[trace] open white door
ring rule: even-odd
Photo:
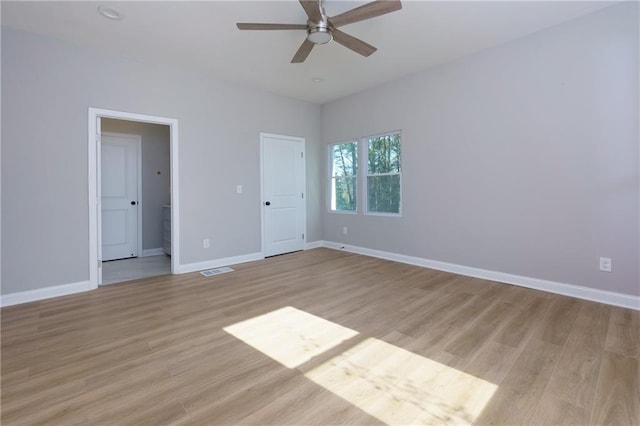
[[[300,250],[304,249],[306,221],[305,178],[304,139],[299,138],[261,133],[262,181],[263,237],[263,252],[266,257]]]
[[[134,257],[138,257],[138,236],[139,184],[141,139],[139,136],[125,135],[103,134],[101,140],[101,177],[102,261]]]

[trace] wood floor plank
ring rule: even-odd
[[[611,315],[605,348],[607,351],[619,354],[627,357],[640,358],[640,311],[630,311],[632,310],[616,307],[612,307]]]
[[[176,389],[172,384],[171,379],[157,383],[154,387],[149,389],[144,393],[136,393],[134,396],[127,399],[120,399],[114,404],[110,405],[108,409],[104,410],[96,410],[88,413],[88,419],[90,424],[101,424],[106,425],[114,423],[114,419],[118,419],[116,423],[126,425],[149,424],[166,424],[186,417],[187,413],[173,395]]]
[[[589,411],[581,407],[578,407],[570,403],[556,397],[550,394],[546,393],[543,397],[534,416],[529,423],[532,425],[543,425],[547,426],[568,425],[582,426],[589,424],[590,415]]]
[[[451,423],[502,424],[639,423],[638,312],[469,277],[328,249],[316,249],[233,266],[235,272],[208,278],[196,273],[148,278],[107,286],[88,292],[0,309],[1,387],[0,424],[4,425],[243,424],[310,424]],[[303,315],[291,318],[318,318],[318,325],[301,327],[293,322],[269,324],[270,314],[289,307]],[[302,352],[300,364],[289,369],[270,347]],[[271,332],[232,334],[229,327],[239,324],[256,324]],[[353,330],[351,337],[331,337],[335,328]],[[329,389],[338,382],[351,383],[349,389]]]
[[[210,382],[203,386],[191,389],[179,397],[180,401],[189,414],[195,418],[208,416],[220,411],[220,407],[226,404],[242,404],[239,399],[249,397],[261,399],[263,402],[259,404],[257,400],[247,405],[246,410],[235,414],[245,416],[256,410],[266,403],[272,400],[274,395],[281,394],[296,386],[296,381],[301,376],[293,371],[277,367],[269,363],[256,363],[213,378]]]
[[[562,350],[561,346],[536,339],[531,339],[526,346],[500,385],[493,397],[485,408],[476,424],[529,424],[536,412],[540,402],[558,362]]]
[[[0,381],[2,387],[10,387],[19,385],[24,383],[28,381],[29,375],[29,368],[24,368],[26,369],[17,370],[9,372],[2,371],[2,375]]]
[[[145,408],[139,402],[155,396],[158,392],[163,392],[171,386],[171,376],[165,371],[150,371],[146,370],[134,376],[113,382],[101,387],[89,391],[65,405],[69,405],[69,410],[85,415],[91,424],[111,418],[114,421],[129,414],[129,411]],[[156,403],[160,405],[164,402],[157,399]]]
[[[515,310],[513,306],[507,303],[499,302],[495,302],[488,307],[483,313],[454,340],[444,350],[460,357],[470,358],[485,344],[490,340],[491,336],[499,331],[499,326],[512,317]]]
[[[542,321],[543,325],[540,329],[540,339],[544,341],[559,345],[564,344],[567,338],[580,309],[581,303],[579,300],[567,297],[560,296],[553,300],[550,307]]]
[[[415,311],[406,317],[404,322],[398,325],[394,328],[403,333],[415,337],[422,337],[429,328],[434,324],[439,324],[451,319],[450,324],[454,319],[459,317],[461,309],[465,310],[465,307],[473,305],[478,296],[475,296],[462,292],[450,294],[442,297],[431,305],[426,305],[421,309],[414,306]]]
[[[555,374],[550,382],[548,391],[559,398],[584,409],[591,410],[597,386],[598,377],[609,320],[611,310],[610,306],[585,301],[567,340]]]
[[[150,350],[147,343],[131,339],[127,339],[119,342],[89,348],[66,356],[59,359],[47,359],[30,368],[30,378],[34,379],[42,377],[53,377],[82,378],[103,370],[105,365],[110,365],[122,363],[149,354]]]
[[[521,351],[510,346],[499,343],[490,340],[485,346],[481,348],[470,362],[464,369],[465,372],[495,384],[500,384],[508,373],[510,369],[516,361]]]
[[[505,344],[517,349],[522,344],[533,334],[540,328],[541,323],[538,319],[544,317],[549,305],[548,301],[541,297],[537,297],[531,298],[521,297],[521,299],[528,300],[528,305],[521,310],[518,314],[513,317],[505,327],[503,327],[494,339],[497,342]]]
[[[296,386],[292,387],[285,392],[281,392],[273,396],[270,401],[247,417],[242,421],[251,424],[257,424],[261,423],[272,424],[292,425],[301,424],[317,424],[317,412],[314,410],[323,405],[323,401],[336,398],[329,391],[310,382],[305,380],[299,380]],[[331,410],[336,409],[340,409],[341,402],[338,397],[337,405],[328,403]]]
[[[70,401],[68,404],[63,403],[47,408],[41,408],[36,411],[32,411],[22,414],[19,421],[20,424],[37,425],[47,426],[52,425],[77,426],[89,426],[88,420],[84,414],[80,411],[75,409]]]
[[[254,368],[247,368],[243,371],[238,371],[236,375],[230,376],[227,380],[218,381],[196,392],[181,397],[181,402],[190,415],[190,422],[197,424],[203,424],[209,422],[214,418],[222,424],[235,424],[242,423],[249,416],[275,400],[280,395],[299,389],[301,384],[308,384],[296,371],[273,367],[273,365],[264,364]]]
[[[118,424],[122,425],[141,426],[147,426],[167,425],[174,424],[183,419],[188,419],[188,415],[179,402],[170,402],[162,405],[151,404],[150,408],[141,411],[135,410],[127,415],[120,417]],[[99,421],[91,423],[98,425],[112,426],[113,422],[109,417],[104,421]]]
[[[640,386],[638,379],[640,372],[640,360],[613,353],[606,352],[603,359],[593,412],[592,423],[599,424],[636,425],[640,424]]]
[[[45,410],[79,396],[83,395],[86,390],[84,380],[75,380],[49,384],[45,382],[40,384],[37,388],[30,388],[25,392],[25,386],[6,387],[2,389],[2,424],[8,424],[19,423],[24,418],[33,413],[34,407],[38,407],[38,410]]]
[[[497,288],[493,288],[481,296],[474,296],[465,304],[458,309],[456,311],[449,321],[449,324],[461,328],[473,322],[487,309],[496,302],[496,296],[501,291]]]

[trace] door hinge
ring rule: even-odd
[[[301,158],[304,158],[304,154],[305,153],[301,152]]]
[[[304,193],[301,193],[301,198],[304,199]]]
[[[98,268],[100,268],[102,265],[102,261],[100,260],[97,261]]]
[[[305,238],[305,234],[303,232],[302,237],[303,240]]]

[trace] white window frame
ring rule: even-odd
[[[361,145],[359,140],[354,138],[354,139],[347,140],[340,142],[330,143],[328,146],[327,159],[328,157],[328,175],[329,179],[328,186],[328,201],[327,206],[330,213],[357,215],[359,211],[359,191],[360,184],[359,179],[361,167]],[[356,198],[355,206],[355,210],[337,210],[332,208],[335,191],[335,182],[336,176],[333,175],[333,148],[337,145],[347,144],[348,143],[352,143],[356,144],[357,160],[357,164],[358,170],[356,174],[351,176],[355,185],[354,193]]]
[[[400,145],[402,148],[402,133],[399,129],[395,131],[393,131],[367,136],[363,137],[361,140],[364,149],[360,150],[366,154],[360,155],[362,163],[361,162],[360,170],[364,170],[363,174],[364,209],[364,214],[368,216],[402,217],[403,193],[403,180],[402,178],[403,162],[402,158],[403,154],[401,149],[400,160],[400,171],[397,173],[385,173],[369,174],[368,161],[369,148],[368,144],[370,139],[399,134],[400,140]],[[399,208],[397,213],[393,212],[369,212],[368,195],[368,177],[383,176],[393,176],[398,174],[400,187],[399,190]]]

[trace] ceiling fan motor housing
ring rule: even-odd
[[[332,41],[333,37],[330,26],[326,18],[316,23],[309,23],[307,31],[307,40],[315,44],[326,44]]]

